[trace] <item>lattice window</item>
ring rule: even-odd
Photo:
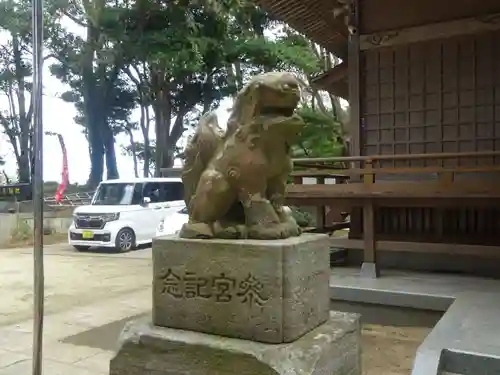
[[[361,56],[361,136],[362,153],[366,155],[389,154],[409,154],[500,150],[500,31],[455,38],[419,43],[410,45],[364,51]],[[431,165],[437,161],[399,161],[385,166],[418,166]],[[447,160],[443,165],[450,166],[470,164],[477,161],[465,160]],[[495,161],[481,159],[478,163],[490,164]]]

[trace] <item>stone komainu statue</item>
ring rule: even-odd
[[[185,163],[182,174],[185,192],[185,199],[189,215],[189,223],[185,224],[180,232],[180,238],[228,238],[277,239],[300,235],[300,230],[288,207],[283,207],[287,178],[293,167],[290,154],[290,145],[298,135],[304,126],[303,120],[294,112],[300,99],[299,83],[295,76],[289,73],[266,73],[254,77],[250,82],[237,96],[227,126],[225,134],[219,127],[215,113],[208,113],[201,118],[196,132],[189,142],[185,152]]]

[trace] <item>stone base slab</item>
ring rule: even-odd
[[[132,322],[126,326],[120,338],[120,348],[110,363],[110,375],[231,375],[235,374],[252,375],[361,375],[361,346],[359,316],[356,314],[332,312],[328,321],[291,343],[273,345],[188,331],[158,327],[148,323]]]
[[[372,278],[374,279],[379,277],[380,276],[380,272],[378,267],[376,263],[370,262],[363,262],[361,267],[360,276],[364,278]]]
[[[153,246],[153,325],[188,330],[268,343],[291,342],[326,321],[329,313],[329,237],[322,234],[305,234],[301,236],[282,240],[265,241],[261,240],[204,240],[184,239],[174,236],[155,239]]]

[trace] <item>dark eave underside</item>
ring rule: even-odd
[[[307,1],[301,0],[255,0],[255,3],[299,32],[303,34],[330,52],[343,59],[347,58],[347,29],[344,24],[342,19],[334,19],[333,12],[336,2],[335,0],[311,0]]]
[[[311,84],[318,89],[324,90],[329,92],[334,95],[342,98],[348,100],[349,95],[348,80],[348,71],[347,64],[348,63],[344,62],[327,71],[322,74],[317,76],[311,80]]]

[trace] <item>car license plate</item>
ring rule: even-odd
[[[94,237],[94,233],[90,231],[83,231],[82,234],[82,239],[93,239]]]

